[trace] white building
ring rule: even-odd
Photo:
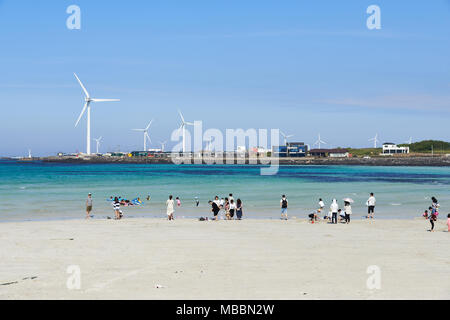
[[[409,147],[400,147],[393,143],[385,143],[383,144],[382,153],[384,155],[403,154],[408,154],[409,152]]]

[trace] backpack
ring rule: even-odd
[[[287,208],[288,203],[287,200],[288,199],[282,199],[282,208]]]

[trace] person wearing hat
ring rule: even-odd
[[[86,219],[88,219],[90,218],[90,214],[92,210],[93,201],[92,198],[92,194],[90,193],[89,192],[88,197],[86,200]]]

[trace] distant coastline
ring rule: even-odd
[[[281,165],[343,165],[366,166],[438,166],[442,167],[446,166],[450,166],[450,157],[446,156],[410,156],[408,157],[383,157],[361,158],[314,158],[310,157],[298,158],[279,158],[277,162]],[[104,157],[91,157],[87,158],[79,157],[58,157],[38,157],[30,159],[28,158],[19,159],[3,158],[1,159],[21,162],[38,161],[53,163],[90,164],[107,164],[111,163],[116,164],[173,164],[172,159],[168,157],[152,158]],[[254,159],[239,159],[235,158],[232,164],[251,165],[262,165],[270,163],[273,158],[259,158],[256,164]],[[202,165],[207,165],[211,159],[204,158],[202,163],[195,163],[191,157],[191,164]],[[224,165],[232,163],[227,163],[224,157],[223,162]],[[221,165],[219,162],[217,165]]]

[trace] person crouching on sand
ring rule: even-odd
[[[166,201],[166,205],[167,207],[166,211],[168,218],[168,220],[174,220],[174,203],[173,196],[171,195],[169,195],[169,199]]]

